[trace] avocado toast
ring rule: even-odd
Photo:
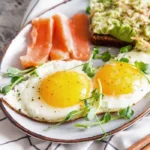
[[[150,43],[149,45],[150,37],[150,10],[149,12],[150,5],[150,1],[146,0],[91,0],[91,4],[90,5],[91,9],[90,13],[91,19],[91,28],[90,26],[91,34],[91,40],[93,44],[100,45],[106,45],[119,47],[125,45],[130,44],[135,45],[137,49],[141,49],[141,45],[143,50],[150,50]]]

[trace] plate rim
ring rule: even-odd
[[[4,113],[11,123],[21,130],[27,134],[39,139],[47,141],[63,143],[69,144],[82,142],[86,142],[96,140],[102,137],[103,137],[104,134],[102,134],[90,137],[77,139],[71,140],[67,140],[52,138],[47,137],[36,133],[26,128],[21,125],[16,121],[13,118],[5,108],[4,103],[0,97],[0,107],[3,111]],[[118,128],[115,129],[108,132],[107,133],[108,136],[115,134],[120,131],[123,130],[124,130],[132,125],[139,120],[144,116],[150,113],[150,108],[148,108],[136,117],[123,125]],[[28,22],[28,23],[21,28],[10,42],[4,46],[2,53],[2,56],[0,57],[0,61],[1,63],[3,59],[5,55],[5,54],[12,42],[19,34],[23,29],[31,23],[31,21]],[[54,6],[53,7],[46,10],[41,13],[34,18],[39,17],[50,10],[68,2],[73,1],[71,0],[66,0],[62,2],[61,3]],[[10,106],[7,106],[5,103],[6,107],[8,107]],[[0,67],[1,69],[1,64]],[[10,109],[12,110],[11,107]]]
[[[85,142],[97,140],[104,136],[104,134],[96,135],[91,137],[75,139],[71,140],[58,139],[54,138],[47,137],[36,133],[36,132],[31,131],[28,129],[19,124],[9,113],[5,108],[4,104],[2,103],[4,103],[1,98],[0,101],[0,106],[6,116],[10,121],[10,122],[21,130],[29,135],[30,135],[39,139],[41,139],[47,141],[63,143],[69,144],[70,142],[70,144],[74,143]],[[115,134],[120,131],[124,130],[132,125],[150,112],[150,108],[147,108],[146,110],[136,117],[123,125],[118,128],[115,129],[108,132],[106,132],[108,136]],[[8,107],[7,104],[6,107]],[[11,107],[10,109],[12,110]]]

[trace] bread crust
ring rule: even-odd
[[[132,46],[136,45],[133,43],[125,42],[118,39],[110,35],[105,35],[95,34],[91,34],[90,39],[91,39],[91,43],[95,45],[105,46],[118,47],[118,48],[128,45],[134,45]]]

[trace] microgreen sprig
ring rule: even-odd
[[[8,67],[7,73],[3,73],[2,76],[5,77],[11,77],[11,84],[5,86],[1,89],[1,93],[5,95],[11,90],[15,87],[14,86],[21,82],[25,80],[31,75],[36,75],[37,77],[36,68],[37,67],[32,67],[28,69],[24,70],[20,70],[16,68],[12,67],[10,67],[9,69]]]
[[[146,74],[150,74],[150,64],[147,64],[143,62],[135,61],[135,66],[144,73]]]
[[[131,107],[127,106],[129,107],[122,109],[119,111],[118,111],[117,115],[111,115],[111,114],[110,112],[106,112],[101,118],[102,119],[98,119],[96,118],[97,121],[96,122],[92,122],[88,124],[76,124],[74,125],[75,127],[84,128],[84,127],[86,128],[84,129],[89,128],[93,126],[99,125],[100,124],[104,124],[114,120],[121,119],[121,118],[126,119],[131,119],[133,117],[134,113],[134,112]]]
[[[93,66],[92,60],[94,56],[95,58],[95,54],[96,56],[99,51],[97,50],[99,49],[93,49],[93,51],[88,62],[84,64],[83,65],[83,69],[82,69],[89,77],[93,77],[94,76],[96,72],[96,68],[94,67]]]
[[[132,50],[133,49],[132,45],[128,45],[128,46],[123,47],[120,49],[120,53],[126,53]]]
[[[95,52],[92,58],[95,59],[100,59],[104,62],[105,62],[109,61],[112,57],[112,56],[108,50],[102,53],[100,53],[99,48],[100,47],[94,47],[93,50]]]
[[[93,63],[92,60],[95,59],[100,59],[104,61],[105,62],[109,61],[112,57],[110,53],[108,52],[110,51],[106,51],[100,54],[99,47],[95,47],[94,46],[93,51],[88,62],[84,64],[83,65],[83,70],[89,77],[93,77],[95,74],[97,70],[97,68],[93,67]]]
[[[129,59],[124,57],[119,60],[120,62],[124,62],[129,63]]]

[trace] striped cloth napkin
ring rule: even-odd
[[[66,144],[54,143],[36,139],[24,133],[11,124],[9,120],[5,117],[4,113],[0,110],[0,150],[124,150],[126,149],[147,135],[150,134],[150,115],[148,115],[143,118],[134,125],[133,126],[110,137],[104,140],[100,141],[94,141],[82,143],[74,144]],[[30,20],[46,10],[55,7],[61,3],[64,3],[68,1],[66,0],[32,0],[25,14],[22,24],[22,26],[29,22]]]

